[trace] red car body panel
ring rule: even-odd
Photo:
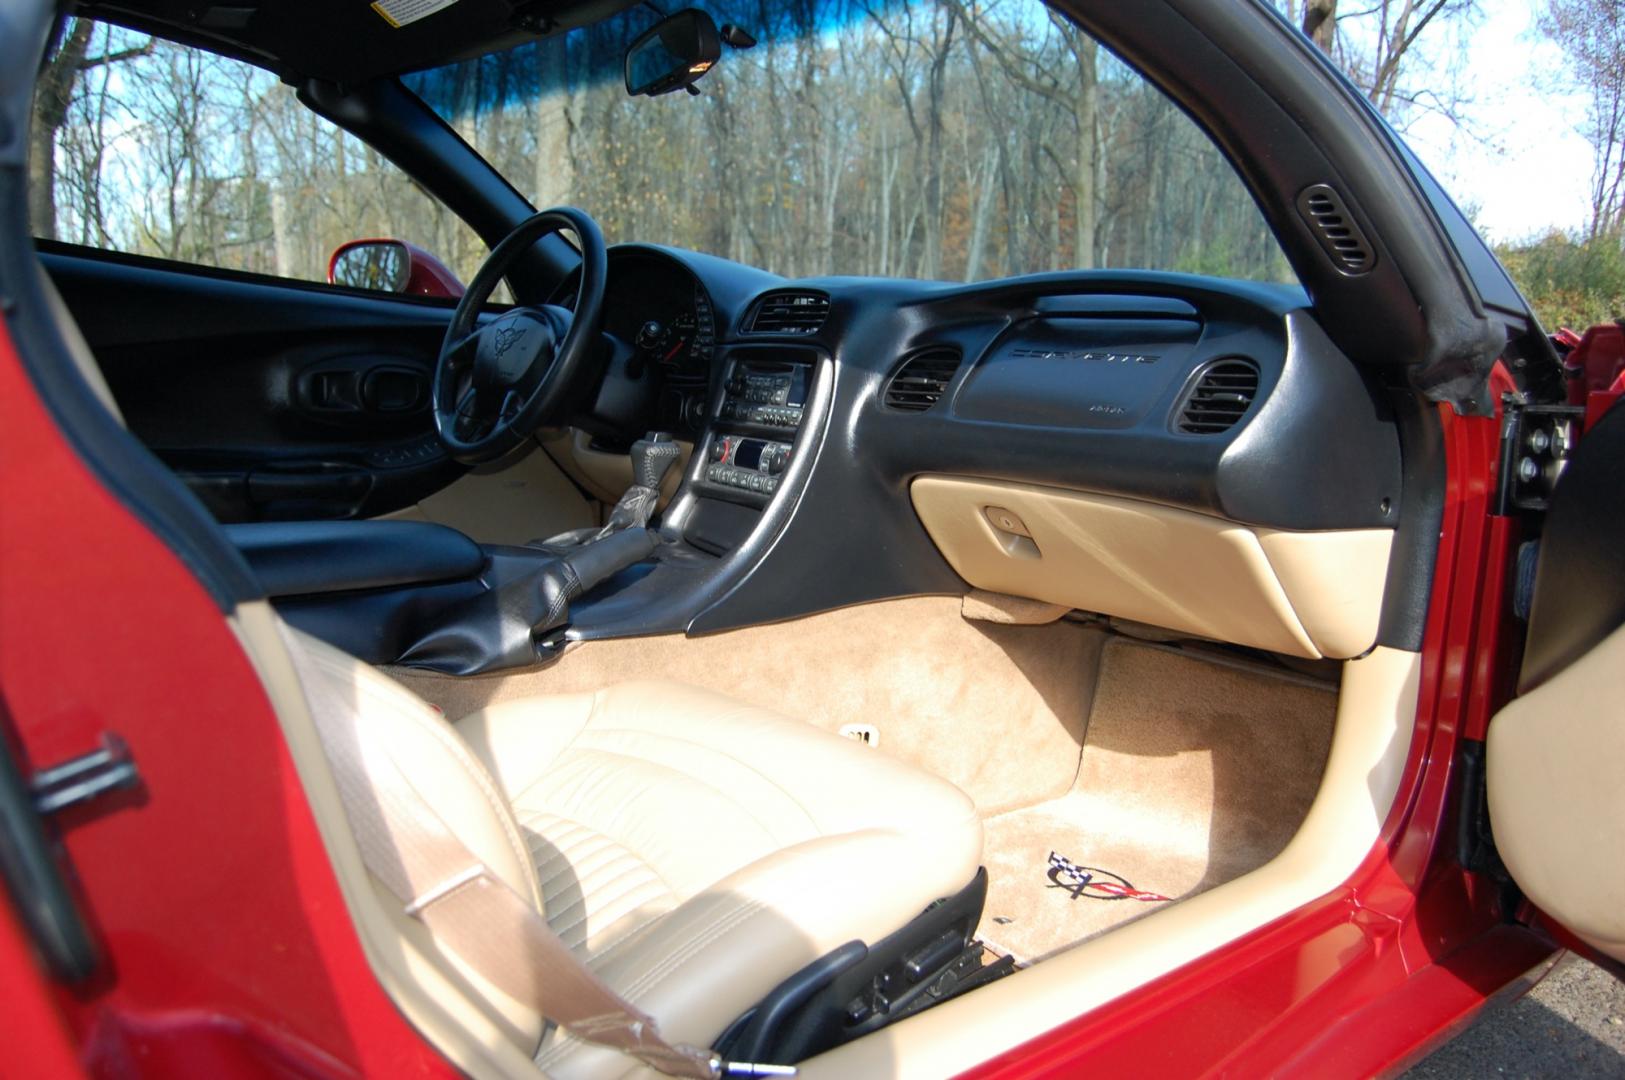
[[[1416,730],[1396,801],[1377,845],[1343,887],[1222,949],[965,1074],[1007,1080],[1129,1070],[1186,1075],[1364,1076],[1396,1071],[1459,1031],[1497,994],[1525,989],[1559,954],[1551,939],[1506,923],[1494,884],[1457,866],[1444,846],[1452,811],[1451,772],[1459,740],[1483,729],[1509,689],[1505,654],[1507,559],[1514,542],[1511,519],[1491,515],[1500,424],[1493,418],[1459,418],[1441,406],[1448,468],[1446,501],[1425,641]]]
[[[459,299],[466,290],[465,286],[443,262],[424,248],[410,242],[381,237],[373,237],[348,241],[334,249],[329,258],[326,279],[329,284],[337,284],[336,270],[340,257],[348,250],[355,247],[378,244],[398,245],[408,254],[408,277],[400,292],[406,295],[446,299]]]
[[[144,781],[136,797],[98,803],[58,822],[85,912],[107,953],[103,975],[90,985],[69,989],[42,981],[8,914],[0,959],[9,983],[34,970],[36,993],[6,995],[11,1020],[24,999],[35,1012],[59,1011],[60,1023],[9,1024],[8,1059],[57,1064],[64,1026],[89,1072],[130,1076],[207,1072],[217,1076],[452,1076],[452,1070],[409,1027],[371,975],[269,701],[221,611],[180,560],[102,486],[64,439],[28,382],[8,337],[0,338],[0,594],[0,676],[26,768],[52,764],[93,749],[107,730],[124,738]]]
[[[408,1026],[371,975],[268,699],[219,609],[178,558],[102,486],[57,429],[0,329],[0,481],[7,493],[0,532],[0,674],[26,768],[50,764],[91,749],[108,730],[125,738],[145,781],[139,794],[58,822],[86,913],[108,955],[101,975],[90,985],[68,989],[46,977],[10,910],[0,915],[0,971],[11,1020],[8,1060],[33,1076],[74,1071],[135,1076],[204,1072],[218,1076],[452,1076],[451,1067]],[[1398,798],[1378,843],[1343,887],[1203,958],[971,1071],[968,1076],[1011,1078],[1121,1072],[1193,1075],[1363,1075],[1397,1069],[1459,1029],[1495,994],[1519,990],[1559,954],[1552,938],[1509,923],[1494,885],[1456,865],[1449,851],[1453,764],[1461,738],[1478,738],[1508,689],[1510,635],[1505,604],[1513,522],[1491,514],[1499,428],[1493,418],[1460,418],[1441,408],[1449,483],[1426,636],[1418,719]]]

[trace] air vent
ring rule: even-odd
[[[1375,254],[1339,195],[1328,185],[1316,184],[1301,193],[1297,201],[1299,210],[1334,263],[1344,274],[1355,275],[1367,273],[1375,264]]]
[[[821,294],[805,292],[784,292],[770,294],[759,301],[752,317],[748,332],[762,334],[814,334],[822,327],[828,315],[830,304],[828,297]]]
[[[885,404],[893,409],[916,412],[928,410],[941,399],[959,366],[960,358],[958,351],[947,348],[934,348],[916,354],[903,363],[887,384],[884,394]]]
[[[1251,362],[1236,357],[1212,362],[1199,376],[1178,412],[1177,428],[1182,432],[1203,435],[1222,433],[1235,425],[1246,412],[1256,396],[1259,383],[1258,368]]]

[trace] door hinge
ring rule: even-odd
[[[1574,451],[1586,410],[1579,406],[1534,404],[1522,393],[1503,393],[1502,398],[1502,417],[1499,471],[1495,512],[1499,515],[1509,515],[1515,510],[1544,511],[1547,507],[1551,493]]]
[[[54,814],[67,808],[84,804],[116,791],[136,787],[140,782],[140,776],[126,743],[116,734],[104,733],[100,748],[38,772],[29,780],[29,787],[36,811],[42,816]]]

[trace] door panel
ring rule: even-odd
[[[1625,961],[1625,699],[1625,628],[1621,628],[1581,659],[1531,693],[1518,698],[1493,718],[1487,741],[1489,806],[1497,849],[1520,887],[1535,905],[1580,938],[1616,959]]]
[[[429,377],[451,311],[449,304],[359,294],[326,287],[193,268],[42,243],[42,260],[87,339],[132,432],[172,466],[222,521],[363,517],[383,514],[418,503],[463,473],[446,455],[433,434],[428,398]]]
[[[1625,961],[1625,687],[1625,419],[1625,409],[1616,407],[1586,434],[1553,494],[1541,541],[1519,697],[1493,717],[1487,736],[1487,781],[1490,816],[1497,851],[1532,903],[1575,935],[1615,959]]]

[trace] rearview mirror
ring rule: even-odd
[[[329,261],[328,280],[331,284],[413,295],[456,299],[464,293],[464,286],[443,263],[425,250],[407,242],[387,239],[365,239],[348,242],[335,249]]]
[[[664,18],[637,38],[628,48],[625,57],[625,82],[628,93],[633,96],[655,96],[690,87],[712,68],[720,56],[721,42],[716,24],[706,12],[691,7]]]

